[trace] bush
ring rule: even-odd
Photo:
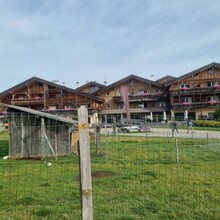
[[[194,126],[199,127],[213,127],[217,128],[220,127],[220,121],[208,120],[197,120],[195,121],[194,122]]]

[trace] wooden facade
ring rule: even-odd
[[[183,116],[185,110],[187,109],[189,117],[196,119],[206,117],[206,118],[211,117],[216,107],[220,107],[220,64],[216,63],[212,63],[208,65],[193,71],[182,76],[176,79],[170,83],[166,85],[169,89],[171,107],[173,110],[175,115]]]
[[[216,107],[220,105],[220,64],[216,63],[212,63],[176,78],[168,75],[160,79],[153,81],[134,75],[130,75],[107,86],[92,81],[74,90],[63,86],[34,77],[4,92],[0,93],[0,102],[17,106],[22,106],[46,112],[49,112],[63,116],[66,115],[72,117],[79,106],[84,105],[88,108],[89,114],[89,123],[103,122],[103,117],[107,116],[120,115],[125,118],[125,110],[123,107],[123,102],[119,90],[121,86],[126,86],[129,94],[129,101],[131,116],[139,118],[145,118],[153,115],[153,121],[160,121],[166,115],[169,120],[173,117],[177,117],[184,118],[184,113],[187,109],[190,118],[197,119],[203,117],[211,117]]]
[[[127,88],[129,96],[130,111],[133,118],[137,117],[138,118],[144,118],[149,117],[153,114],[163,118],[164,112],[170,116],[170,108],[169,103],[168,90],[162,85],[156,82],[152,81],[139,77],[135,75],[131,75],[124,78],[108,86],[103,90],[99,93],[99,97],[105,100],[105,104],[99,113],[99,115],[109,115],[120,114],[125,115],[125,110],[123,106],[123,101],[119,91],[121,86],[125,86]]]
[[[91,119],[93,119],[95,113],[96,114],[103,104],[103,100],[93,95],[74,90],[65,86],[61,85],[41,79],[36,77],[33,77],[1,93],[0,94],[0,103],[6,104],[25,107],[36,110],[58,114],[62,116],[66,116],[73,117],[79,106],[84,105],[88,108]]]

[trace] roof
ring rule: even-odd
[[[16,110],[32,114],[40,116],[40,117],[47,118],[62,122],[70,124],[76,124],[76,122],[74,120],[70,119],[55,115],[48,113],[43,112],[28,108],[24,107],[17,106],[11,105],[1,104],[7,108]]]
[[[15,86],[12,87],[6,90],[1,93],[0,92],[0,97],[6,95],[11,92],[16,90],[24,86],[26,86],[26,84],[34,82],[40,82],[54,87],[62,89],[62,90],[77,94],[78,95],[82,96],[87,97],[100,102],[104,102],[105,101],[95,96],[85,93],[72,89],[63,85],[59,85],[59,84],[48,81],[34,76],[28,79],[27,80],[20,83]]]
[[[77,88],[76,89],[77,91],[81,91],[81,90],[90,86],[97,86],[101,88],[105,88],[107,86],[102,84],[101,84],[94,81],[90,81],[90,82],[83,84],[85,85],[80,86]]]
[[[169,83],[169,82],[174,80],[177,78],[169,75],[168,75],[166,76],[165,76],[155,81],[156,82],[161,84],[164,85],[167,83]]]
[[[177,82],[195,74],[199,73],[208,69],[216,68],[220,68],[220,64],[218,63],[213,62],[209,64],[199,68],[190,72],[180,76],[181,77],[176,78],[164,86],[168,86],[172,84],[173,83]]]
[[[149,80],[132,74],[128,76],[111,84],[101,91],[101,92],[111,89],[111,88],[119,85],[129,80],[134,79],[142,82],[151,84],[159,87],[163,87],[162,85],[154,81]]]

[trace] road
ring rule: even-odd
[[[117,135],[127,135],[142,136],[157,137],[165,137],[184,138],[189,138],[208,139],[220,139],[220,131],[209,131],[199,130],[189,131],[189,133],[188,134],[186,129],[178,129],[179,132],[177,134],[176,130],[172,135],[172,130],[168,128],[151,128],[151,131],[146,133],[147,132],[133,133],[120,133],[116,132]],[[104,128],[102,130],[101,128],[101,133],[104,134],[106,133],[110,135],[113,134],[113,130],[112,128],[108,128],[107,127],[106,132]]]

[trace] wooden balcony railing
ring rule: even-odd
[[[218,106],[220,105],[220,101],[213,102],[209,101],[211,102],[206,101],[208,102],[202,102],[186,103],[172,103],[171,105],[174,109],[187,108],[191,109],[192,108],[208,108]]]
[[[180,95],[190,95],[209,94],[220,93],[220,89],[213,86],[214,87],[198,88],[190,88],[185,90],[181,89],[175,90],[170,90],[170,94],[171,96]]]
[[[13,99],[11,100],[11,104],[16,105],[25,105],[23,106],[30,105],[37,105],[45,103],[43,102],[45,101],[41,98],[33,98],[31,99]]]
[[[130,95],[129,98],[129,102],[136,102],[151,101],[157,101],[159,99],[168,97],[167,96],[167,94],[149,94],[147,95]],[[123,101],[121,96],[114,96],[113,99],[116,104],[119,104],[123,102]]]

